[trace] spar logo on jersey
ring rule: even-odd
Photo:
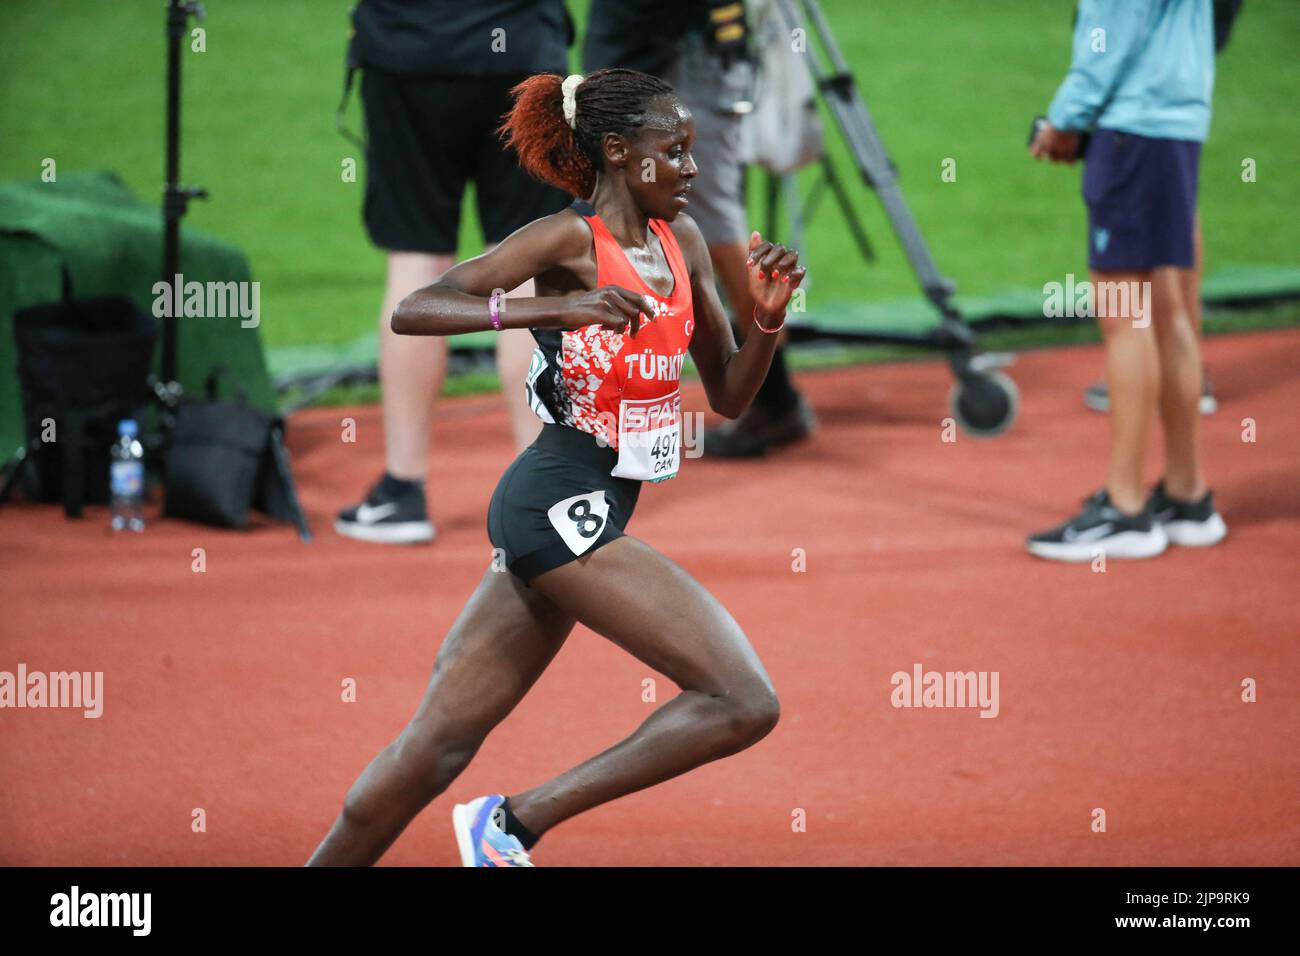
[[[681,416],[681,402],[680,393],[676,392],[669,396],[645,400],[625,400],[622,404],[622,415],[621,430],[624,434],[645,433],[676,425]]]

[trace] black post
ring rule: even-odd
[[[167,90],[166,175],[163,193],[164,237],[163,246],[163,281],[171,286],[180,272],[180,225],[191,198],[207,198],[206,190],[199,187],[183,187],[179,184],[180,166],[180,94],[181,90],[180,45],[191,15],[201,21],[206,18],[201,4],[192,0],[168,0],[166,29],[167,45]],[[171,308],[163,319],[160,397],[168,404],[172,404],[179,395],[177,306],[182,290],[173,286]]]

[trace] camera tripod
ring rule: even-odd
[[[808,34],[816,36],[822,52],[820,59],[811,44],[803,57],[819,95],[833,117],[866,185],[875,191],[924,294],[939,314],[939,324],[926,332],[833,330],[791,326],[791,339],[824,338],[851,342],[898,344],[944,350],[956,380],[948,398],[953,417],[964,430],[977,437],[995,436],[1010,427],[1018,411],[1018,392],[1012,380],[999,369],[1008,358],[978,352],[975,335],[954,302],[955,284],[940,272],[901,192],[897,173],[816,0],[770,0],[786,37],[806,25]],[[829,186],[845,216],[860,252],[869,262],[874,255],[843,182],[824,152],[821,162],[824,185]],[[771,174],[768,184],[769,233],[773,227],[781,191],[780,177]]]

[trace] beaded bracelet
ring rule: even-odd
[[[500,301],[503,294],[498,291],[494,291],[491,295],[488,301],[488,306],[491,324],[495,330],[499,332],[503,330],[503,327],[500,314]]]

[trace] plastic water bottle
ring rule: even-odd
[[[128,530],[138,532],[144,531],[143,507],[145,486],[145,473],[142,444],[137,440],[138,430],[137,423],[131,419],[123,419],[118,424],[119,439],[111,448],[110,483],[112,526],[114,531]]]

